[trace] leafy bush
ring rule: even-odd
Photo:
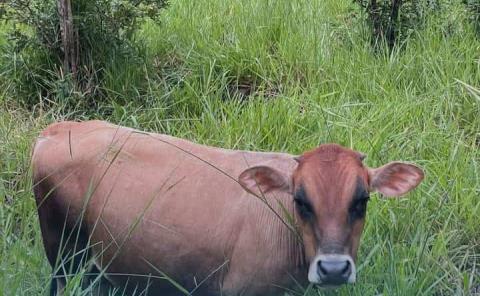
[[[160,9],[166,5],[166,0],[7,0],[0,4],[0,18],[7,21],[13,28],[9,34],[10,43],[3,48],[4,67],[2,75],[14,75],[6,79],[13,83],[11,89],[17,91],[18,89],[26,91],[22,97],[28,98],[25,103],[29,105],[38,100],[39,95],[54,101],[64,98],[75,98],[73,103],[77,104],[78,97],[84,99],[82,104],[93,105],[102,95],[102,80],[105,69],[112,61],[112,57],[129,60],[129,63],[141,62],[142,54],[134,37],[134,33],[145,18],[157,19]],[[29,73],[13,73],[8,69],[15,69]],[[52,80],[52,75],[57,78]]]
[[[440,1],[434,1],[424,0],[420,1],[416,0],[352,0],[360,6],[365,13],[372,35],[372,43],[376,46],[380,43],[385,41],[390,49],[410,35],[415,30],[424,26],[427,14],[440,8]]]
[[[480,35],[480,0],[463,0],[466,5],[470,13],[470,18],[474,25],[478,35]]]

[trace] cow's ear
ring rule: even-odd
[[[416,187],[424,178],[424,171],[415,165],[401,162],[391,162],[381,167],[372,169],[373,168],[368,168],[370,191],[377,191],[387,197],[398,197],[408,192]]]
[[[248,168],[239,175],[238,180],[241,186],[247,191],[255,195],[260,196],[266,193],[277,190],[284,192],[291,192],[291,182],[289,176],[273,168],[266,166],[257,166]]]

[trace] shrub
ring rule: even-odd
[[[389,49],[391,49],[402,40],[409,36],[414,30],[422,27],[425,23],[427,13],[440,9],[440,3],[434,0],[432,1],[425,0],[421,1],[415,0],[352,0],[359,5],[364,12],[371,31],[372,44],[376,46],[385,41]]]
[[[470,18],[475,27],[477,34],[480,35],[480,0],[464,0],[465,5],[466,5],[468,10],[470,13]]]
[[[3,55],[6,63],[18,63],[14,68],[37,72],[20,75],[16,73],[12,83],[16,83],[15,88],[27,90],[27,104],[32,103],[32,96],[45,96],[54,101],[60,97],[83,97],[88,105],[94,104],[102,94],[102,80],[105,68],[111,61],[112,57],[126,58],[131,63],[141,60],[142,55],[134,39],[134,33],[145,18],[157,19],[160,9],[165,6],[166,0],[7,0],[0,4],[0,17],[14,27],[9,34],[10,44],[3,48]],[[13,74],[5,66],[6,73]],[[52,74],[57,78],[52,80]]]

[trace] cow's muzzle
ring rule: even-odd
[[[308,278],[310,282],[321,286],[332,287],[348,283],[354,283],[356,279],[356,273],[355,264],[351,256],[340,254],[322,254],[316,256],[312,261],[309,268]]]

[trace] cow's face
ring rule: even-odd
[[[244,188],[253,193],[261,191],[265,193],[276,190],[290,193],[295,203],[295,210],[299,228],[303,239],[304,250],[306,259],[309,263],[308,278],[310,282],[323,286],[337,286],[342,284],[355,282],[356,276],[355,262],[360,239],[364,224],[368,200],[370,192],[377,191],[388,197],[398,197],[415,188],[423,179],[423,171],[415,165],[398,162],[393,162],[375,169],[365,167],[362,162],[362,154],[335,144],[325,144],[296,158],[298,164],[293,173],[284,173],[268,166],[260,166],[249,168],[240,175],[239,181]]]

